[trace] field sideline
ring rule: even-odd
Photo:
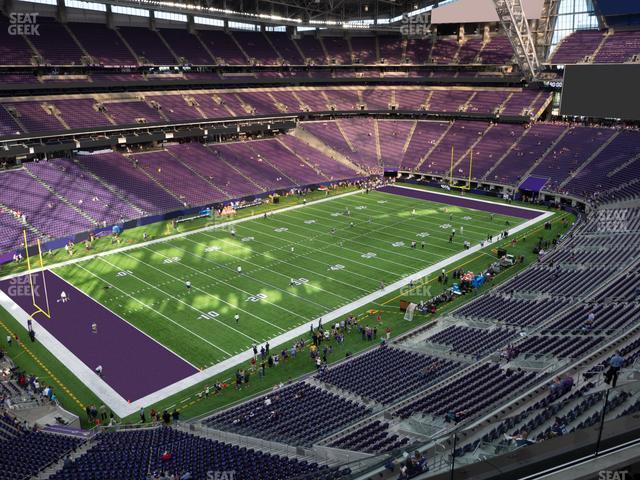
[[[228,229],[212,229],[129,249],[124,252],[91,258],[54,269],[55,273],[83,291],[198,370],[216,365],[268,340],[272,340],[340,308],[371,295],[382,296],[381,281],[390,290],[394,282],[407,282],[416,272],[463,253],[462,239],[476,245],[505,229],[515,229],[525,223],[525,219],[378,192],[336,198],[328,201],[236,224],[234,236]],[[456,229],[453,243],[448,242],[452,227]],[[191,281],[191,290],[186,289],[185,281]],[[413,240],[417,241],[417,248],[410,248]],[[232,317],[236,314],[241,315],[237,323]]]

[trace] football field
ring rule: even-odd
[[[464,255],[464,241],[476,249],[491,236],[496,241],[501,232],[531,225],[546,214],[542,211],[412,189],[389,187],[387,191],[357,192],[286,209],[271,214],[220,224],[197,231],[126,247],[115,252],[72,261],[46,271],[48,292],[52,307],[52,320],[38,320],[39,339],[60,357],[82,381],[93,385],[99,396],[120,399],[123,410],[135,409],[124,401],[154,401],[182,389],[245,360],[253,345],[285,344],[307,332],[311,321],[333,322],[351,312],[359,314],[363,308],[377,308],[376,299],[400,287],[397,281],[416,281]],[[105,368],[104,382],[97,382],[92,372],[98,364]],[[26,311],[30,299],[13,298]],[[59,294],[65,290],[70,300],[60,303]]]
[[[198,367],[205,367],[267,340],[349,303],[399,279],[453,255],[463,249],[463,240],[475,244],[519,223],[524,219],[467,209],[376,192],[337,199],[219,229],[211,230],[56,269],[57,274]],[[455,227],[454,242],[448,239]],[[411,248],[411,241],[417,241],[416,248]]]

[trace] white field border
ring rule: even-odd
[[[218,375],[242,363],[249,361],[253,356],[253,350],[249,349],[137,400],[130,402],[120,395],[64,345],[33,320],[35,326],[39,327],[38,341],[54,355],[85,385],[120,417],[125,417],[175,394]],[[284,343],[289,342],[307,333],[312,325],[327,324],[392,292],[408,285],[411,279],[427,276],[449,265],[472,255],[492,244],[500,242],[497,238],[491,242],[485,241],[483,247],[479,243],[397,281],[380,290],[375,291],[339,308],[270,339],[269,342],[274,348]],[[95,258],[132,250],[144,246],[168,241],[204,231],[216,229],[260,218],[265,214],[261,213],[241,219],[231,221],[128,246],[59,263],[45,268],[52,269],[89,260]],[[25,329],[30,315],[0,290],[0,303]],[[522,223],[508,230],[510,236],[515,234],[553,216],[553,212],[544,211],[532,208],[500,204],[508,208],[529,210],[539,212],[539,216]],[[324,202],[360,193],[362,189],[334,196],[306,203],[308,205]],[[271,215],[304,207],[304,203],[270,212]],[[450,194],[428,191],[437,195],[460,198]],[[474,201],[496,204],[487,200],[469,198]],[[21,273],[7,276],[1,279],[13,278],[25,274]],[[397,186],[399,188],[422,191],[413,187]],[[33,272],[42,271],[34,268]]]

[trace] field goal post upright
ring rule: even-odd
[[[44,306],[39,305],[36,299],[36,291],[34,287],[31,259],[29,252],[26,230],[23,230],[25,252],[25,256],[27,264],[27,272],[32,300],[32,303],[36,310],[30,316],[31,318],[40,313],[50,320],[51,316],[51,313],[46,282],[46,278],[43,261],[40,240],[36,238],[39,268],[42,279],[42,285],[44,294],[45,304]]]
[[[471,188],[472,175],[473,155],[473,149],[470,150],[469,161],[469,169],[467,181],[465,185],[457,185],[454,179],[454,147],[452,144],[451,151],[450,173],[449,178],[449,188],[456,188],[462,190],[470,190]]]

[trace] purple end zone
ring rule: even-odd
[[[197,369],[56,275],[47,270],[45,274],[51,312],[51,319],[37,314],[36,321],[93,371],[99,365],[103,365],[103,380],[126,400],[134,401],[195,373]],[[0,282],[0,288],[16,303],[30,315],[34,310],[26,276]],[[41,294],[38,284],[42,281],[41,275],[33,275],[36,291]],[[69,299],[65,304],[57,300],[63,290]],[[97,325],[97,334],[92,333],[91,326],[94,321]]]
[[[478,210],[504,215],[526,219],[533,219],[543,214],[543,211],[525,209],[514,206],[496,203],[481,201],[475,199],[449,195],[444,195],[424,190],[419,190],[390,186],[386,186],[379,189],[380,192],[395,194],[449,205]]]

